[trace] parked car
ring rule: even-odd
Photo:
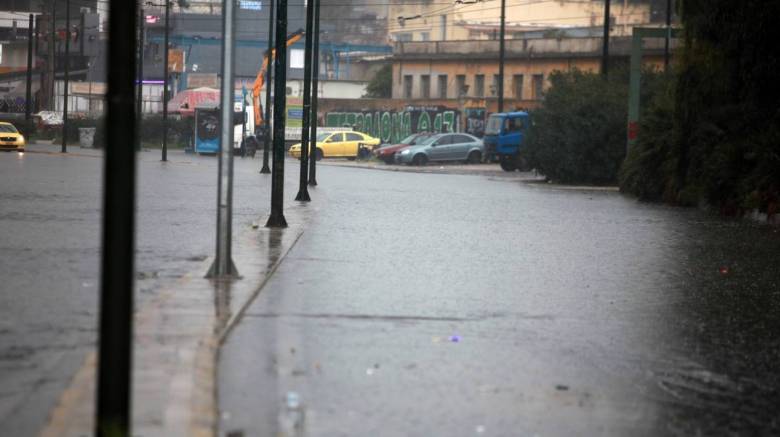
[[[447,134],[438,134],[430,137],[421,144],[407,147],[396,153],[396,163],[403,164],[424,165],[430,161],[463,161],[475,164],[481,162],[484,151],[484,147],[482,141],[471,135],[463,133],[451,133]]]
[[[420,145],[434,134],[428,133],[416,133],[405,138],[397,144],[390,144],[382,146],[374,151],[375,156],[386,163],[391,164],[395,163],[395,156],[396,152],[411,145]]]
[[[17,151],[24,152],[26,144],[26,141],[23,135],[10,123],[4,122],[0,122],[0,150]]]
[[[363,133],[352,131],[339,131],[335,132],[323,133],[317,135],[315,156],[317,160],[324,158],[333,158],[338,157],[355,158],[359,156],[366,155],[370,156],[371,151],[380,144],[380,139],[372,137]],[[291,146],[289,150],[290,155],[299,159],[301,155],[301,142]]]

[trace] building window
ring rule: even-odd
[[[430,33],[428,32],[422,32],[420,33],[421,41],[429,41],[430,39]]]
[[[475,84],[474,96],[479,97],[483,97],[485,93],[484,80],[484,75],[480,74],[479,75],[475,75]]]
[[[439,75],[438,78],[438,94],[439,98],[444,99],[448,98],[447,97],[447,85],[448,79],[447,75]]]
[[[523,94],[524,78],[523,74],[513,75],[513,83],[514,97],[519,100],[523,99]]]
[[[420,93],[422,98],[429,98],[430,96],[430,75],[422,75],[421,78],[421,93]]]
[[[541,100],[543,97],[543,92],[544,74],[534,74],[532,79],[533,91],[533,96],[532,96],[534,100]]]
[[[440,32],[441,30],[440,40],[446,40],[447,32],[447,16],[448,15],[444,14],[440,16]]]
[[[404,75],[404,84],[403,82],[404,88],[404,98],[408,99],[412,97],[413,77],[412,75]]]
[[[396,41],[401,42],[409,42],[413,40],[413,34],[408,32],[404,32],[404,33],[395,33]]]
[[[457,75],[456,78],[456,89],[457,95],[458,97],[467,95],[468,89],[466,85],[466,76],[464,75]]]
[[[499,75],[495,74],[497,75],[493,75],[493,79],[491,87],[491,95],[496,96],[498,95],[499,91],[500,79]]]

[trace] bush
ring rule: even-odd
[[[172,146],[184,147],[188,146],[193,133],[193,119],[175,119],[169,116],[168,121],[168,144]],[[149,116],[145,116],[140,124],[139,135],[142,143],[156,143],[161,144],[163,128],[162,116],[156,114]]]
[[[555,72],[550,77],[551,86],[546,93],[542,106],[531,114],[533,122],[529,131],[527,147],[525,152],[528,163],[550,179],[561,183],[611,184],[617,181],[618,171],[625,155],[627,108],[627,76],[625,71],[615,71],[607,81],[597,74],[575,70],[567,72]]]

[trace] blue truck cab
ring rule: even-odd
[[[492,113],[488,119],[483,140],[487,156],[493,157],[499,161],[502,169],[509,172],[517,170],[525,170],[527,165],[520,155],[530,122],[530,118],[527,112]]]

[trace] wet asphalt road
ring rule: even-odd
[[[0,435],[34,436],[44,423],[51,408],[95,342],[97,322],[102,161],[100,157],[74,156],[82,152],[76,146],[70,156],[38,154],[0,153],[0,330]],[[216,191],[216,158],[196,157],[172,150],[169,163],[160,163],[158,151],[141,152],[138,177],[137,302],[141,302],[156,289],[197,268],[214,250]],[[236,159],[234,234],[238,233],[268,211],[270,178],[259,174],[260,159]],[[288,182],[293,183],[294,175],[289,173]]]
[[[780,435],[780,234],[776,228],[718,218],[693,210],[643,204],[613,192],[564,190],[497,177],[403,173],[322,167],[312,206],[317,209],[307,230],[223,346],[219,371],[221,432],[241,431],[248,436],[543,436]]]

